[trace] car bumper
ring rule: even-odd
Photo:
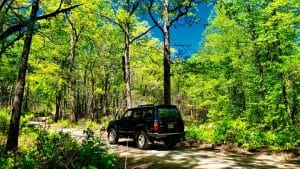
[[[173,133],[149,133],[149,136],[153,137],[151,138],[159,139],[163,139],[167,137],[171,137],[169,136],[174,137],[172,136],[180,138],[180,140],[185,140],[185,132],[175,132]]]

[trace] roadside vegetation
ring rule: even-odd
[[[5,153],[5,148],[6,134],[5,130],[1,130],[0,137],[0,168],[10,169],[15,168],[33,169],[44,168],[81,168],[102,168],[106,169],[115,168],[116,164],[117,156],[108,152],[105,145],[100,141],[99,137],[94,137],[94,132],[92,128],[88,128],[84,129],[85,137],[80,143],[68,133],[59,132],[57,133],[48,131],[41,128],[35,128],[31,126],[27,126],[25,120],[23,125],[21,127],[19,141],[20,145],[18,150],[13,152]],[[73,124],[66,127],[84,127],[88,126],[92,127],[94,126],[89,124],[92,122],[87,122],[87,125],[83,125],[77,126]],[[0,115],[2,121],[5,121],[2,115],[8,114],[3,110]],[[6,126],[8,123],[1,123],[1,127]]]
[[[207,143],[217,145],[224,145],[222,144],[233,146],[240,147],[246,150],[251,151],[261,151],[259,150],[268,151],[273,151],[278,152],[283,151],[288,152],[292,151],[293,152],[299,153],[299,143],[300,139],[299,129],[292,126],[288,126],[284,129],[280,131],[263,130],[258,126],[251,126],[239,119],[235,120],[225,121],[218,123],[207,123],[202,125],[196,124],[191,125],[187,126],[187,135],[188,141],[199,143]]]

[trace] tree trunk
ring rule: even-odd
[[[84,86],[83,101],[83,105],[84,103],[83,108],[83,113],[86,119],[87,117],[88,119],[88,113],[87,111],[88,103],[87,99],[88,101],[88,83],[87,74],[87,70],[85,70],[84,75]]]
[[[61,116],[60,110],[61,104],[61,90],[59,90],[56,95],[56,107],[54,121],[57,122]]]
[[[299,105],[298,100],[297,98],[299,94],[298,93],[299,87],[293,79],[292,82],[292,88],[293,92],[291,98],[292,96],[291,101],[292,99],[291,103],[292,101],[291,107],[291,111],[290,118],[292,125],[296,125],[296,116],[299,111]]]
[[[95,80],[94,75],[92,71],[91,73],[91,88],[92,96],[91,105],[91,109],[90,116],[92,120],[95,118],[95,114],[96,100],[95,85],[96,78]],[[97,116],[96,118],[98,118]]]
[[[285,82],[284,78],[283,76],[283,81],[282,92],[283,102],[285,106],[285,110],[288,115],[289,118],[290,116],[291,117],[291,113],[290,109],[289,104],[287,93],[286,83]],[[291,119],[290,117],[290,119],[290,123],[293,124],[293,121]]]
[[[81,119],[82,115],[82,104],[80,94],[80,84],[78,81],[77,86],[76,101],[75,100],[76,104],[76,108],[75,119],[76,123],[80,117]],[[79,79],[79,76],[76,78]]]
[[[164,55],[163,59],[164,71],[164,104],[171,104],[171,91],[170,72],[170,36],[169,25],[169,21],[168,10],[169,0],[164,0],[163,11],[164,9],[164,24],[163,29],[164,47]]]
[[[130,47],[129,30],[129,23],[126,23],[125,26],[125,40],[124,57],[124,75],[125,85],[126,109],[131,108],[132,104],[131,93],[130,70]]]
[[[29,81],[26,86],[25,84],[26,88],[25,92],[26,90],[25,94],[25,100],[24,107],[24,111],[27,112],[29,111],[28,101],[29,91],[30,93],[29,89],[30,91],[29,85]]]
[[[71,61],[70,70],[70,74],[71,92],[70,90],[71,96],[71,100],[70,98],[71,104],[71,114],[70,116],[71,120],[75,121],[76,123],[78,120],[77,109],[76,97],[77,99],[76,88],[75,71],[76,51],[77,43],[78,39],[76,31],[76,29],[72,26],[71,39],[71,44],[70,48],[71,52]],[[70,20],[70,22],[71,26],[72,24]]]
[[[10,92],[8,102],[7,106],[8,104],[8,108],[9,106],[12,107],[12,103],[13,91],[13,85],[11,85],[10,88]]]
[[[33,33],[34,33],[34,28],[37,16],[37,13],[39,8],[39,4],[40,0],[34,0],[32,4],[32,8],[30,16],[30,22],[24,43],[23,51],[21,56],[20,61],[18,76],[16,84],[15,93],[13,104],[12,113],[10,123],[10,129],[9,127],[7,142],[6,147],[6,151],[16,150],[18,146],[19,127],[20,121],[21,110],[24,93],[24,89],[26,81],[26,74],[28,62]]]
[[[108,73],[106,73],[104,81],[104,113],[105,115],[109,115],[110,114],[109,105],[108,95],[109,89],[109,78],[110,74]]]

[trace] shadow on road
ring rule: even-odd
[[[201,169],[205,169],[209,168],[218,169],[243,168],[251,169],[255,168],[264,169],[279,169],[277,168],[294,169],[299,168],[298,164],[285,163],[282,159],[277,159],[274,157],[267,155],[248,155],[227,152],[223,152],[220,150],[206,150],[199,148],[191,148],[179,146],[175,147],[175,149],[171,150],[166,149],[162,144],[155,144],[151,146],[148,150],[140,150],[136,148],[134,142],[125,140],[126,141],[122,141],[117,145],[112,146],[115,152],[119,155],[118,168],[125,168],[125,162],[127,157],[127,168],[134,169]]]

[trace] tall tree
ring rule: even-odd
[[[155,27],[156,26],[148,27],[150,28],[145,28],[141,31],[138,32],[138,34],[134,35],[133,34],[135,30],[136,30],[138,25],[137,24],[138,22],[136,16],[137,13],[142,13],[141,7],[143,2],[142,0],[125,0],[124,2],[120,1],[112,1],[113,11],[113,15],[102,14],[102,16],[109,20],[110,21],[118,25],[122,32],[124,36],[124,53],[122,56],[122,62],[124,78],[125,88],[125,98],[126,108],[130,108],[132,106],[131,85],[131,78],[130,71],[131,73],[130,64],[130,48],[131,44],[148,33],[149,31]]]
[[[78,6],[78,5],[65,9],[61,9],[62,1],[60,1],[59,7],[56,11],[52,13],[39,16],[38,15],[40,0],[35,0],[31,2],[31,6],[32,6],[30,15],[29,20],[23,21],[6,29],[4,32],[1,32],[0,37],[4,39],[11,35],[15,32],[22,29],[22,28],[26,28],[26,36],[24,42],[23,51],[20,58],[19,69],[16,83],[14,100],[13,101],[11,118],[6,147],[6,151],[9,151],[17,149],[18,145],[19,128],[22,105],[24,94],[24,89],[26,82],[26,75],[28,64],[28,60],[31,48],[32,38],[37,28],[36,24],[37,20],[45,19],[48,18],[53,17],[62,12],[65,12]]]
[[[148,6],[148,12],[152,20],[162,33],[163,35],[164,53],[163,58],[164,76],[164,104],[171,104],[171,83],[170,60],[171,56],[170,47],[170,29],[174,24],[177,21],[181,18],[187,16],[192,10],[194,6],[202,1],[190,0],[162,0],[164,1],[156,0],[150,0],[150,2]],[[162,23],[158,22],[162,19]],[[162,13],[159,12],[162,11]]]
[[[39,6],[40,0],[34,0],[32,4],[32,8],[30,16],[28,30],[26,34],[26,38],[25,38],[23,51],[20,59],[20,63],[18,76],[16,85],[14,101],[13,102],[12,114],[11,118],[6,147],[6,151],[10,151],[15,149],[19,146],[18,145],[19,127],[21,111],[22,104],[24,91],[26,74],[27,69],[28,59],[30,51],[31,41],[32,43],[32,37],[34,33],[34,29],[37,17],[37,13],[39,9]]]

